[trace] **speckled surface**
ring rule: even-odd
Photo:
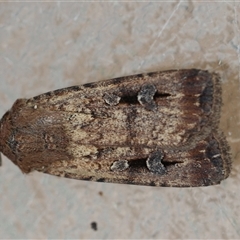
[[[200,1],[150,2],[134,2],[130,3],[113,1],[115,2],[58,2],[0,3],[0,115],[4,114],[17,98],[29,97],[58,88],[143,72],[183,68],[200,68],[218,72],[222,78],[224,104],[222,113],[221,126],[226,135],[232,150],[233,161],[233,169],[230,177],[218,186],[190,189],[163,188],[97,183],[63,179],[34,172],[29,175],[24,175],[7,158],[3,157],[3,163],[0,169],[0,238],[5,239],[55,238],[110,239],[140,239],[183,238],[187,239],[240,238],[240,186],[240,126],[240,2],[217,2],[213,3]]]

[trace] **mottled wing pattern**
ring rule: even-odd
[[[218,128],[221,104],[221,88],[218,75],[200,70],[193,69],[189,70],[175,70],[135,75],[61,89],[43,94],[30,99],[23,99],[17,100],[10,111],[6,113],[1,122],[1,151],[26,173],[36,170],[54,175],[78,179],[106,182],[140,184],[144,185],[185,187],[190,186],[204,186],[217,184],[229,175],[231,165],[228,146],[224,137]]]

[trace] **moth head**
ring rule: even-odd
[[[11,124],[11,115],[9,110],[7,113],[5,113],[0,122],[0,137],[1,135],[0,142],[0,151],[6,156],[13,161],[14,157],[14,155],[11,148],[11,140],[10,140],[12,135],[11,132],[12,127]]]
[[[21,168],[18,163],[18,158],[19,154],[18,151],[20,139],[17,133],[19,127],[17,123],[21,122],[20,121],[19,116],[21,115],[21,111],[22,107],[26,101],[25,99],[18,99],[13,105],[13,106],[10,110],[5,113],[0,121],[0,152],[1,152],[10,159],[13,163],[17,165]],[[1,163],[1,158],[0,160],[0,165]]]

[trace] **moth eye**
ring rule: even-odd
[[[122,171],[126,170],[129,166],[129,164],[127,160],[120,160],[113,162],[112,166],[109,168],[113,171]]]
[[[114,94],[110,93],[105,93],[103,97],[104,101],[111,106],[113,106],[117,105],[120,101],[121,97],[118,96]]]

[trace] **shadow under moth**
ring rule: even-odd
[[[217,74],[195,69],[188,69],[184,70],[174,70],[134,75],[51,91],[29,99],[18,99],[0,121],[0,151],[21,169],[24,174],[35,170],[53,175],[76,179],[104,182],[174,187],[194,187],[218,184],[229,175],[231,166],[231,158],[226,140],[218,126],[220,117],[221,103],[221,89],[220,80]]]

